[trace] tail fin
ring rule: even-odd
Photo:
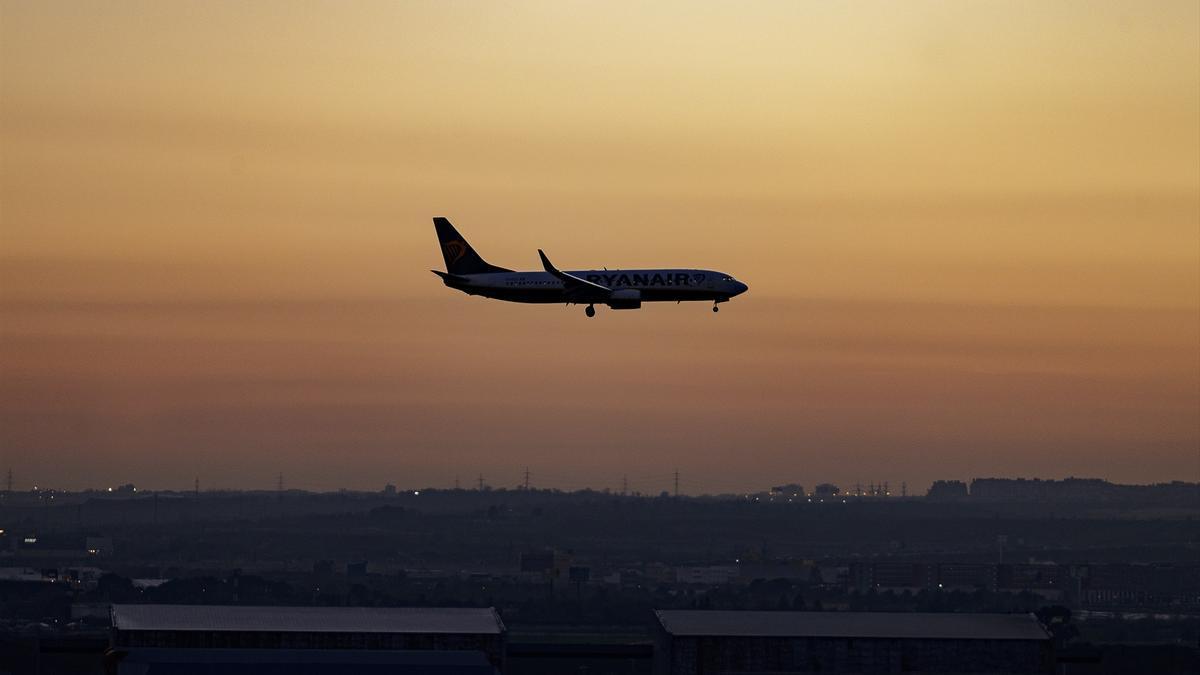
[[[510,272],[511,270],[494,266],[484,261],[447,219],[443,217],[435,217],[433,219],[443,254],[447,270],[451,275],[462,275],[504,272]]]

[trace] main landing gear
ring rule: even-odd
[[[713,305],[712,310],[714,313],[719,312],[719,308],[715,303],[714,306]]]
[[[585,315],[590,318],[595,316],[596,311],[593,305],[588,305],[585,309]]]

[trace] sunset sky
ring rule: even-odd
[[[686,493],[757,490],[780,482],[889,483],[921,493],[934,478],[1095,476],[1125,483],[1200,479],[1200,2],[544,2],[0,2],[0,472],[12,467],[17,489],[135,484],[149,488],[270,488],[281,471],[288,486],[313,489],[448,486],[459,480],[513,487],[528,465],[534,485],[565,488],[668,489],[676,467]],[[653,304],[634,312],[499,303],[448,290],[428,270],[444,268],[430,218],[447,215],[490,263],[535,270],[540,247],[562,268],[687,266],[724,270],[751,286],[716,315],[704,304]]]

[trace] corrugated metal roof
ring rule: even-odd
[[[368,607],[287,607],[176,605],[112,605],[113,626],[118,630],[133,631],[145,630],[279,632],[501,634],[505,627],[493,608],[390,608]]]
[[[674,636],[797,637],[890,638],[1021,640],[1045,640],[1050,636],[1032,614],[894,613],[876,612],[806,612],[662,610],[656,612],[664,629]]]
[[[321,675],[352,672],[356,674],[401,675],[495,675],[496,671],[482,652],[446,651],[399,651],[310,649],[302,650],[278,649],[208,649],[136,648],[125,651],[119,665],[119,673],[138,673],[144,675],[170,675],[220,672],[224,675],[240,673],[295,675]]]
[[[241,663],[300,663],[304,662],[425,665],[438,664],[467,665],[489,665],[486,655],[481,652],[437,650],[296,649],[228,648],[200,648],[190,649],[168,648],[134,648],[122,650],[121,662],[147,662],[180,663],[197,662],[220,663],[232,662]]]

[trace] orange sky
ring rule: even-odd
[[[1134,482],[1200,478],[1200,4],[1186,2],[656,3],[649,7],[595,3],[0,2],[0,461],[24,488],[36,483],[73,487],[131,481],[150,487],[269,487],[280,470],[290,486],[315,488],[446,485],[483,474],[492,485],[515,485],[527,464],[536,484],[569,487],[667,488],[677,466],[687,492],[741,491],[786,481],[925,485],[934,478],[1085,475]],[[636,313],[515,305],[467,297],[445,288],[427,270],[443,266],[429,218],[448,215],[491,263],[535,269],[540,246],[563,268],[678,265],[723,269],[752,288],[714,316],[705,305],[651,305]]]

